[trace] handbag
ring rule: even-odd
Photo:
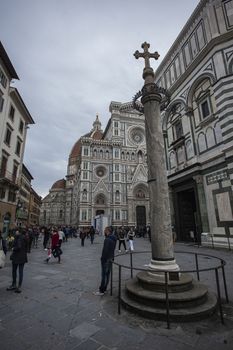
[[[53,249],[52,252],[53,255],[56,259],[58,257],[63,253],[60,247],[57,247]]]
[[[52,254],[56,259],[58,256],[58,254],[57,249],[53,248],[55,249],[52,249]]]
[[[0,250],[0,268],[3,268],[5,265],[5,258],[6,260],[5,254],[3,250]]]

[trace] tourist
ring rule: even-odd
[[[67,225],[64,229],[65,238],[65,242],[68,242],[68,239],[70,234],[70,230],[68,226]]]
[[[91,243],[92,245],[94,241],[95,231],[95,230],[93,226],[91,226],[90,229],[89,234],[90,232],[90,237]]]
[[[60,226],[58,231],[59,237],[59,247],[61,247],[63,240],[64,242],[65,236],[65,235],[61,227]]]
[[[10,257],[10,260],[12,260],[12,282],[11,286],[6,289],[9,291],[13,291],[13,290],[17,293],[21,293],[21,288],[23,280],[23,276],[24,264],[27,263],[27,248],[28,250],[27,243],[28,245],[25,235],[21,234],[21,232],[17,229],[15,233],[15,237],[12,250],[13,251]],[[16,280],[17,282],[17,270],[18,268],[19,275],[18,286],[16,282]]]
[[[33,227],[33,247],[36,248],[38,247],[38,242],[40,233],[38,227]]]
[[[106,227],[104,231],[105,237],[101,258],[101,283],[99,289],[99,291],[93,293],[96,295],[103,296],[106,292],[109,280],[112,262],[112,259],[114,259],[114,253],[116,245],[117,238],[116,237],[112,232],[110,227]]]
[[[150,242],[151,242],[151,227],[148,225],[146,229],[147,230],[147,234]]]
[[[85,237],[86,239],[86,233],[84,229],[84,228],[80,230],[79,236],[81,240],[81,246],[84,247]]]
[[[118,251],[121,252],[121,245],[123,245],[126,252],[128,251],[126,247],[125,238],[125,230],[123,228],[119,228],[117,231],[117,235],[119,242],[119,244]]]
[[[47,245],[50,237],[50,233],[47,227],[43,227],[41,230],[42,234],[44,235],[43,244],[44,249],[47,250]]]
[[[133,242],[135,235],[135,231],[132,229],[134,228],[130,228],[129,232],[128,233],[128,237],[127,235],[128,239],[127,237],[129,244],[129,249],[130,251],[134,251],[134,246]]]
[[[52,231],[51,243],[51,247],[52,253],[55,258],[58,258],[58,263],[62,262],[61,261],[61,257],[62,251],[59,245],[59,236],[58,232],[54,227]]]

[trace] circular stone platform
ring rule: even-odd
[[[209,292],[206,286],[194,280],[190,274],[181,274],[179,280],[175,281],[169,281],[168,286],[169,305],[170,313],[170,319],[174,321],[192,321],[207,317],[213,314],[217,305],[217,299],[215,294]],[[138,273],[136,277],[126,282],[125,287],[121,295],[121,302],[126,308],[145,317],[155,319],[166,320],[167,315],[166,302],[165,283],[145,271]]]

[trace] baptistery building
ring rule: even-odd
[[[162,112],[162,120],[164,136],[164,142],[167,158],[168,180],[172,201],[173,221],[176,227],[177,239],[184,241],[191,239],[200,242],[208,241],[212,246],[217,243],[227,245],[231,250],[233,241],[233,102],[233,0],[201,0],[179,35],[156,71],[156,83],[167,90],[170,95],[170,102],[167,108]]]

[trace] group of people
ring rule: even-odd
[[[81,246],[84,247],[84,243],[86,238],[90,238],[91,245],[92,244],[93,244],[96,231],[94,227],[95,226],[90,226],[92,227],[87,227],[79,228],[77,231],[79,238],[80,236],[81,242]]]
[[[123,245],[124,248],[127,253],[128,250],[133,251],[134,249],[134,243],[133,243],[135,235],[135,231],[133,227],[130,228],[120,227],[115,230],[115,232],[116,236],[119,241],[118,251],[121,252],[121,246]],[[129,244],[129,249],[127,249],[126,244],[126,240]]]
[[[96,231],[93,226],[86,228],[81,228],[72,232],[69,227],[52,227],[30,228],[24,229],[16,228],[13,233],[9,234],[6,240],[3,239],[0,231],[0,253],[2,250],[5,255],[8,249],[11,253],[10,258],[12,262],[12,284],[6,289],[9,291],[14,291],[17,293],[21,293],[21,288],[23,280],[23,272],[25,263],[27,263],[27,253],[30,253],[32,246],[37,248],[39,237],[41,237],[43,242],[43,247],[47,254],[45,261],[47,263],[49,262],[52,256],[58,259],[58,263],[61,263],[61,258],[62,252],[61,247],[62,243],[67,241],[69,237],[79,237],[81,241],[81,246],[84,246],[84,242],[87,237],[90,238],[91,245],[93,244]],[[114,228],[109,226],[105,228],[104,232],[105,236],[101,257],[101,281],[99,289],[94,295],[104,295],[108,285],[112,261],[117,243],[117,239],[119,241],[118,250],[120,253],[123,245],[126,252],[129,250],[134,252],[134,239],[137,235],[135,227],[123,227],[125,226]],[[17,280],[17,271],[18,273],[18,283]],[[128,245],[128,249],[127,250],[126,241]],[[147,230],[147,234],[150,236]]]
[[[48,251],[48,255],[45,261],[48,263],[52,255],[57,258],[60,264],[61,259],[60,257],[62,253],[61,249],[61,245],[62,239],[60,239],[60,234],[56,228],[52,228],[52,230],[45,230],[45,228],[32,227],[28,227],[22,228],[17,227],[9,233],[7,237],[3,238],[0,230],[0,267],[4,267],[5,263],[5,258],[8,250],[10,254],[10,259],[12,263],[12,283],[7,289],[7,291],[13,291],[17,293],[21,293],[21,288],[23,280],[24,265],[28,262],[27,254],[31,252],[31,247],[37,248],[38,244],[39,236],[44,234],[44,246],[46,251]],[[18,273],[18,279],[16,278]]]

